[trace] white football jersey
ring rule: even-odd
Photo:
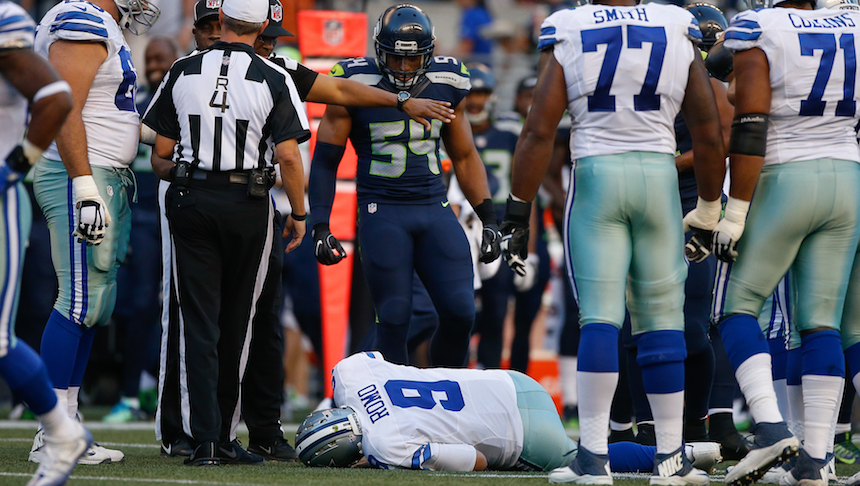
[[[27,117],[28,101],[10,84],[4,79],[0,77],[0,126],[4,127],[0,132],[0,157],[5,158],[22,140],[27,123]],[[32,48],[33,42],[35,23],[23,9],[16,4],[4,0],[0,5],[0,52],[10,49]]]
[[[399,468],[470,471],[475,467],[476,449],[485,455],[492,469],[506,469],[515,465],[523,449],[523,424],[517,405],[517,396],[513,382],[507,372],[499,370],[435,369],[421,369],[387,363],[379,352],[358,353],[341,361],[333,370],[334,400],[338,406],[349,406],[356,411],[363,429],[362,449],[369,462],[383,468]]]
[[[135,107],[137,73],[132,63],[130,50],[117,23],[112,16],[101,8],[84,0],[65,0],[54,7],[45,15],[36,30],[35,51],[47,58],[51,44],[59,40],[103,43],[108,51],[107,57],[98,70],[88,95],[82,114],[87,136],[89,164],[96,166],[128,167],[137,154],[139,135],[139,115]],[[48,159],[61,160],[54,142],[43,155]]]
[[[542,23],[538,49],[554,46],[554,56],[563,69],[567,90],[568,108],[572,121],[571,153],[573,158],[638,151],[675,154],[674,121],[685,95],[690,66],[696,54],[692,41],[702,38],[698,23],[690,12],[675,6],[651,3],[630,7],[587,5],[554,13]]]
[[[856,80],[857,62],[855,39],[860,40],[860,12],[828,9],[804,10],[789,8],[769,8],[742,12],[736,16],[724,36],[726,48],[737,51],[759,48],[766,54],[770,68],[769,72],[772,91],[765,160],[766,165],[822,158],[831,158],[860,161],[860,153],[854,131],[858,116]]]

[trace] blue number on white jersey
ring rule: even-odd
[[[588,111],[593,112],[615,112],[615,96],[610,94],[623,43],[622,26],[599,28],[581,31],[583,52],[597,52],[599,45],[606,44],[606,50],[594,94],[588,96]],[[667,43],[665,28],[661,26],[655,27],[632,25],[627,25],[627,49],[642,49],[644,43],[650,43],[652,47],[645,78],[640,93],[634,96],[634,110],[639,111],[652,111],[660,109],[660,95],[656,93],[665,55]]]
[[[390,380],[385,383],[384,387],[393,405],[402,408],[416,407],[429,410],[434,408],[437,404],[434,392],[445,394],[445,398],[438,401],[444,410],[456,412],[462,410],[465,406],[464,398],[460,386],[456,381],[444,380],[432,382],[427,382],[408,380]]]
[[[135,70],[133,66],[130,51],[124,46],[122,46],[119,53],[123,70],[123,79],[119,87],[115,97],[115,104],[119,110],[135,112],[136,108],[134,103],[137,78]]]
[[[809,95],[805,100],[801,100],[799,115],[804,116],[823,116],[825,111],[826,103],[823,99],[827,83],[829,82],[837,51],[836,38],[834,34],[824,33],[798,33],[801,56],[814,56],[817,49],[822,51],[819,67]],[[845,75],[843,86],[844,98],[837,102],[835,116],[855,117],[856,109],[856,103],[854,99],[856,70],[856,55],[854,43],[854,35],[850,33],[842,33],[839,38],[839,47],[843,52]]]

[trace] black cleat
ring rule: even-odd
[[[187,457],[191,456],[194,450],[185,438],[182,438],[170,443],[162,442],[160,453],[161,457]]]
[[[296,462],[298,459],[296,451],[283,436],[276,436],[273,440],[267,443],[249,443],[248,452],[261,456],[263,459],[268,460],[284,462]]]
[[[191,456],[184,460],[184,464],[188,466],[219,466],[221,462],[218,456],[218,442],[211,440],[202,442],[196,447]]]
[[[250,453],[244,449],[236,438],[232,442],[218,446],[217,454],[221,464],[228,465],[261,465],[266,464],[262,456],[256,454]]]

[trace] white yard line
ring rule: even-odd
[[[99,444],[103,446],[125,447],[146,448],[153,448],[155,449],[160,448],[158,444],[127,443],[111,442],[101,442],[100,440]],[[0,438],[0,442],[22,442],[31,443],[34,439],[24,438]]]
[[[212,481],[154,478],[115,477],[71,475],[70,480],[92,480],[99,481],[122,482],[157,483],[180,484],[198,485],[237,486],[247,486],[247,483],[220,482]],[[29,478],[33,474],[19,473],[10,473],[0,472],[0,477],[22,477]]]

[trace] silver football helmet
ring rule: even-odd
[[[823,8],[841,10],[860,10],[860,1],[856,0],[824,0],[819,4]]]
[[[295,440],[297,455],[306,466],[339,467],[349,467],[362,458],[363,454],[361,445],[362,435],[362,429],[356,413],[351,407],[345,407],[316,411],[307,416],[298,428]]]
[[[120,12],[120,19],[118,23],[120,27],[127,30],[135,35],[142,35],[148,31],[156,22],[161,12],[159,8],[146,0],[114,0]]]

